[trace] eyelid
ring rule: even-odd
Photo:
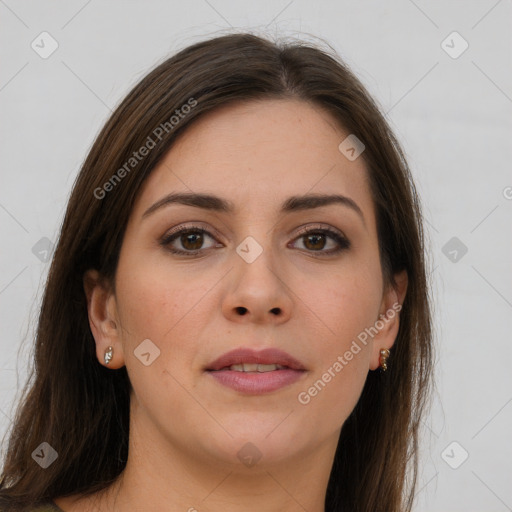
[[[314,224],[309,224],[299,227],[298,236],[308,233],[315,230],[321,230],[333,232],[344,238],[348,240],[348,239],[342,231],[328,224],[322,223],[312,223]]]
[[[214,228],[200,221],[188,221],[193,224],[187,225],[189,223],[181,224],[175,226],[166,232],[162,237],[162,239],[166,239],[172,235],[183,230],[192,230],[194,229],[203,230],[214,235],[218,238],[222,238],[222,235]],[[299,227],[296,236],[297,237],[316,229],[331,231],[333,231],[342,237],[348,240],[348,237],[340,230],[331,226],[331,225],[323,223],[313,223],[313,225],[307,224]]]
[[[178,233],[185,230],[198,230],[206,232],[206,234],[215,235],[216,238],[222,238],[222,235],[214,228],[200,221],[190,221],[191,224],[187,223],[177,225],[170,229],[162,236],[162,240],[168,239],[174,234]]]

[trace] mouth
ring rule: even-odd
[[[261,394],[277,390],[296,382],[308,372],[303,364],[289,354],[281,350],[269,348],[261,351],[255,351],[251,349],[236,349],[223,355],[208,365],[204,370],[219,383],[244,394]]]
[[[250,372],[265,372],[285,369],[298,370],[306,370],[303,364],[298,360],[286,352],[275,348],[268,348],[260,351],[256,351],[248,348],[240,348],[227,352],[206,366],[205,371],[223,371],[228,370]]]
[[[288,369],[292,369],[287,366],[276,364],[268,364],[246,363],[240,364],[234,364],[225,367],[218,370],[208,370],[211,371],[226,371],[226,370],[242,372],[247,373],[265,373],[271,371]]]

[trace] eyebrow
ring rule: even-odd
[[[226,199],[211,194],[195,193],[170,193],[156,202],[145,211],[142,217],[144,219],[157,210],[172,204],[181,204],[198,208],[222,213],[233,214],[236,209],[234,203]],[[290,196],[281,206],[281,213],[287,213],[318,208],[334,204],[338,204],[349,208],[356,212],[361,218],[364,224],[366,225],[364,216],[361,209],[353,199],[339,194],[310,194],[301,196]]]

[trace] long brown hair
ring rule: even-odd
[[[141,186],[181,133],[203,114],[231,102],[270,98],[296,98],[324,108],[348,131],[365,143],[364,157],[376,210],[381,263],[385,282],[393,284],[393,274],[406,269],[409,283],[401,314],[399,332],[391,353],[388,372],[370,371],[356,407],[343,425],[328,485],[325,511],[403,512],[412,508],[418,469],[419,425],[429,403],[433,362],[430,302],[420,204],[406,160],[399,144],[372,97],[336,54],[302,42],[276,43],[249,33],[225,35],[194,44],[161,63],[139,82],[116,109],[96,139],[74,184],[47,280],[37,328],[32,375],[26,385],[12,425],[0,486],[0,504],[6,510],[17,510],[56,497],[78,493],[89,495],[109,486],[124,469],[128,454],[130,382],[125,367],[112,371],[98,363],[89,324],[82,278],[86,270],[94,268],[113,282],[127,220]],[[56,461],[44,470],[31,455],[42,442],[47,442],[58,454]],[[149,138],[155,143],[142,159],[130,160],[144,146],[149,147]]]

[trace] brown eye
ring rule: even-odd
[[[321,250],[325,247],[326,243],[325,238],[325,234],[321,233],[315,233],[313,234],[308,234],[303,237],[305,241],[304,245],[309,249],[316,250]]]
[[[190,250],[195,250],[200,249],[203,243],[203,234],[199,232],[190,232],[190,231],[185,234],[181,234],[179,238],[182,245],[185,249]]]
[[[295,240],[303,240],[303,245],[308,252],[314,253],[318,253],[319,256],[327,256],[338,253],[349,248],[350,248],[350,242],[342,235],[336,231],[326,228],[309,228],[302,230],[300,236]],[[327,250],[324,250],[330,239],[333,243],[334,247]]]
[[[215,243],[208,247],[203,247],[206,238],[216,240],[209,232],[198,226],[190,226],[175,230],[163,238],[160,243],[168,250],[174,254],[187,255],[191,256],[196,255],[208,249],[215,247]],[[295,240],[302,240],[304,248],[307,252],[320,256],[328,256],[336,254],[350,247],[350,242],[341,234],[331,229],[325,228],[310,228],[302,230],[300,234]],[[333,247],[326,249],[330,243]],[[176,247],[179,242],[180,248]]]
[[[205,238],[209,238],[215,240],[211,234],[203,228],[197,227],[187,227],[173,232],[162,239],[161,245],[167,248],[171,252],[176,254],[193,255],[197,254],[206,248],[202,246],[205,242]],[[175,247],[178,242],[182,246],[180,248]]]

